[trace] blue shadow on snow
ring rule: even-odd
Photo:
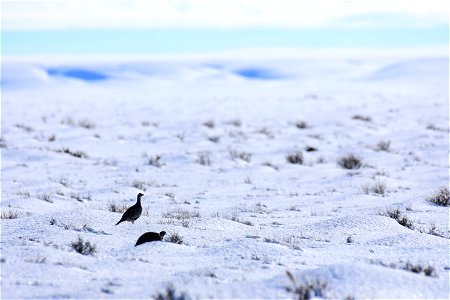
[[[77,68],[71,69],[66,69],[50,68],[52,69],[47,69],[47,71],[48,75],[53,76],[61,76],[78,79],[85,81],[98,81],[105,80],[109,78],[107,75],[97,72],[89,70]]]
[[[236,70],[235,69],[234,73],[245,78],[249,79],[264,80],[268,80],[281,79],[285,77],[273,71],[268,69],[258,68],[244,68]]]

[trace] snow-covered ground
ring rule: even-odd
[[[1,211],[1,298],[152,298],[173,286],[179,296],[183,291],[192,298],[291,298],[293,285],[285,271],[293,273],[298,286],[313,282],[322,287],[320,298],[447,298],[449,293],[449,249],[448,208],[432,204],[425,199],[443,186],[448,186],[448,109],[448,56],[438,55],[404,54],[354,57],[345,53],[339,56],[271,56],[233,55],[175,58],[35,58],[3,57],[2,70]],[[144,214],[133,224],[126,222],[115,226],[122,213],[109,211],[112,205],[131,207],[139,192],[143,192]],[[137,238],[146,231],[163,231],[183,237],[183,244],[156,242],[134,247]],[[96,246],[95,255],[81,255],[70,247],[80,237]],[[362,160],[362,168],[349,170],[338,165],[339,159],[352,153]],[[383,213],[397,209],[413,223],[413,230],[405,227]],[[432,276],[411,272],[411,266],[431,267]],[[289,164],[287,156],[302,152],[303,164]],[[5,218],[17,212],[18,218]]]

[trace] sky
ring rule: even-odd
[[[401,47],[448,46],[448,21],[449,1],[445,0],[352,0],[195,0],[97,1],[93,0],[73,1],[60,0],[46,1],[20,1],[2,0],[1,5],[1,19],[2,55],[14,54],[71,53],[193,53],[258,48],[294,48]]]

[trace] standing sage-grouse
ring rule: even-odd
[[[133,223],[134,225],[134,221],[138,219],[142,213],[141,198],[144,195],[141,193],[140,192],[137,196],[137,203],[126,210],[119,222],[116,225],[124,221],[128,221]]]
[[[136,246],[140,245],[147,242],[157,241],[161,241],[166,233],[165,231],[161,231],[159,234],[155,232],[149,232],[145,233],[139,237],[135,245]]]

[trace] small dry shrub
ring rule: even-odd
[[[395,263],[387,263],[380,261],[373,261],[370,263],[380,265],[384,267],[388,267],[394,269],[399,269],[419,274],[422,273],[426,276],[435,277],[437,276],[436,271],[434,267],[430,265],[426,265],[422,263],[417,263],[415,264],[408,261],[409,262],[403,263],[405,262]]]
[[[197,158],[196,162],[201,165],[205,166],[209,166],[212,164],[211,157],[211,152],[207,151],[202,151],[204,152],[200,152],[197,154]]]
[[[424,275],[432,277],[436,277],[436,271],[434,267],[430,265],[424,265],[419,263],[417,264],[413,264],[409,262],[408,262],[399,268],[415,273],[424,273]]]
[[[311,146],[307,146],[305,149],[306,152],[314,152],[319,150],[315,147]]]
[[[22,124],[15,124],[15,127],[19,128],[27,132],[32,132],[35,130],[30,126]]]
[[[71,185],[71,183],[69,179],[65,177],[61,177],[59,181],[60,184],[66,187],[70,187]]]
[[[183,244],[184,241],[183,240],[182,235],[181,237],[178,233],[174,233],[169,236],[166,236],[165,241],[177,244]]]
[[[47,202],[52,203],[54,202],[52,198],[52,195],[49,193],[40,193],[42,194],[38,194],[37,197],[39,199]]]
[[[3,219],[17,219],[19,217],[20,213],[16,211],[10,210],[6,210],[8,211],[2,211],[0,215],[0,218]]]
[[[156,182],[151,180],[147,181],[139,180],[133,180],[131,186],[137,189],[144,191],[146,191],[148,187],[159,187],[160,185]]]
[[[437,205],[444,206],[450,206],[450,191],[448,187],[441,187],[436,193],[428,197],[427,198],[428,201]]]
[[[440,131],[444,132],[449,130],[442,127],[438,127],[437,125],[432,124],[428,124],[426,127],[426,129],[436,131]]]
[[[287,162],[291,164],[303,164],[304,161],[303,154],[301,151],[298,151],[298,152],[291,154],[286,157]]]
[[[362,163],[361,159],[353,154],[348,154],[348,155],[341,157],[338,161],[338,165],[346,169],[357,169],[361,168],[362,164]]]
[[[23,191],[19,190],[16,194],[17,195],[24,198],[29,198],[31,197],[31,193],[27,191]]]
[[[76,200],[80,202],[84,202],[84,200],[90,201],[92,200],[91,195],[91,194],[84,195],[84,196],[79,193],[73,192],[71,192],[70,195],[71,198]]]
[[[357,115],[352,116],[352,119],[357,120],[363,121],[366,122],[371,122],[372,120],[370,116],[357,114]]]
[[[73,151],[68,148],[64,147],[62,149],[58,150],[56,150],[56,152],[65,153],[78,158],[88,158],[88,156],[85,152],[81,151]]]
[[[380,215],[387,216],[397,221],[399,224],[412,230],[414,229],[414,225],[411,220],[409,220],[407,216],[402,214],[401,212],[398,208],[396,209],[389,209],[385,211],[387,212],[381,213],[380,214]]]
[[[96,124],[93,122],[87,119],[82,119],[78,121],[78,126],[88,129],[92,129],[96,127]]]
[[[7,148],[7,144],[4,138],[2,137],[0,137],[0,148],[5,148],[5,149]]]
[[[270,162],[264,162],[260,165],[264,166],[269,167],[277,171],[279,170],[279,167],[276,165]]]
[[[208,140],[214,143],[218,143],[220,140],[220,136],[210,136],[209,135]]]
[[[267,136],[269,138],[274,138],[275,136],[268,128],[264,127],[263,128],[256,130],[256,134],[257,133]]]
[[[324,292],[327,286],[327,283],[322,281],[318,279],[314,280],[309,280],[301,283],[297,283],[297,281],[291,272],[287,271],[286,270],[286,274],[290,280],[293,286],[285,288],[287,291],[293,293],[293,298],[301,300],[307,300],[318,297],[319,298],[324,298]]]
[[[375,145],[375,150],[378,151],[384,151],[388,152],[390,149],[391,142],[389,141],[381,140],[383,141],[378,142],[376,146]]]
[[[233,119],[235,120],[231,120],[224,123],[231,125],[232,125],[236,127],[241,127],[242,125],[242,124],[241,120],[237,119]]]
[[[232,160],[237,160],[239,159],[244,161],[248,163],[250,163],[252,156],[252,154],[247,152],[240,152],[235,150],[231,150],[230,148],[229,153]]]
[[[305,129],[309,127],[305,121],[302,121],[300,120],[296,122],[295,125],[298,129]]]
[[[387,188],[385,183],[380,181],[376,181],[373,185],[366,184],[361,187],[363,193],[366,194],[372,193],[382,195],[384,196],[386,192]]]
[[[148,165],[149,165],[159,168],[163,166],[164,165],[161,161],[161,155],[156,155],[154,156],[149,158]]]
[[[203,125],[208,128],[213,128],[215,127],[215,123],[214,120],[208,120],[204,122]]]
[[[153,296],[153,299],[158,300],[189,300],[192,298],[185,293],[177,294],[173,285],[169,285],[164,292],[159,292],[157,295]]]
[[[128,206],[124,204],[117,204],[113,202],[109,202],[111,203],[108,203],[108,210],[112,212],[116,212],[121,213],[125,212],[128,208]]]
[[[195,211],[191,212],[186,210],[178,210],[170,212],[164,213],[163,212],[162,217],[170,220],[162,223],[171,224],[175,224],[176,220],[182,226],[187,228],[188,227],[189,227],[191,222],[191,218],[199,218],[201,214],[197,211]]]
[[[79,253],[83,255],[92,255],[96,252],[96,248],[94,244],[92,244],[88,241],[84,242],[81,237],[78,237],[78,240],[74,242],[72,242],[70,246],[72,247],[72,249]]]

